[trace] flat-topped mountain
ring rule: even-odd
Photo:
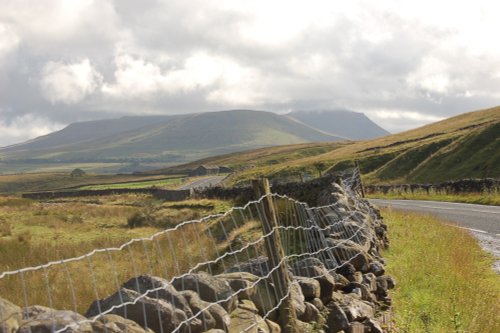
[[[0,149],[0,158],[5,161],[14,160],[22,161],[83,162],[141,161],[184,162],[204,157],[262,147],[310,142],[338,141],[344,138],[321,131],[289,117],[269,112],[245,110],[224,111],[182,115],[162,116],[139,116],[75,123],[59,131],[19,144]]]
[[[287,114],[287,115],[308,125],[331,134],[336,135],[354,140],[360,140],[371,139],[391,134],[385,130],[368,118],[365,114],[347,110],[313,110],[311,111],[294,111]]]

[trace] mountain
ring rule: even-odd
[[[319,171],[324,172],[342,170],[353,166],[354,160],[358,160],[364,181],[368,183],[415,183],[438,182],[468,178],[500,178],[500,107],[466,113],[412,130],[366,141],[335,142],[265,148],[213,157],[160,171],[164,173],[173,173],[193,168],[201,164],[226,165],[237,171],[231,181],[238,183],[264,175],[272,179],[299,179],[299,175],[318,175]]]
[[[391,134],[372,121],[365,114],[346,110],[338,110],[322,111],[318,110],[316,111],[292,111],[286,115],[313,127],[334,135],[336,135],[354,140],[365,140],[383,136]]]
[[[269,112],[245,110],[234,110],[183,115],[163,116],[125,117],[118,119],[101,120],[71,124],[62,130],[19,144],[0,149],[0,157],[2,161],[37,161],[69,163],[76,162],[157,161],[176,163],[184,162],[207,156],[262,147],[309,142],[339,141],[343,138],[323,132],[288,117]]]

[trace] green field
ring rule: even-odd
[[[58,190],[63,189],[74,189],[89,186],[102,186],[104,187],[108,185],[122,187],[128,184],[151,182],[169,182],[175,179],[179,179],[186,176],[180,174],[172,175],[117,175],[87,174],[82,177],[71,177],[69,173],[27,173],[23,174],[0,175],[0,193],[14,193],[40,191]]]
[[[96,190],[111,189],[130,188],[128,189],[143,188],[156,187],[168,189],[174,189],[188,180],[184,177],[172,177],[170,178],[146,181],[132,182],[115,183],[111,184],[91,185],[79,187],[78,189],[87,190]]]

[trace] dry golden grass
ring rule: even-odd
[[[13,271],[26,267],[42,265],[50,261],[59,262],[49,267],[17,274],[0,279],[0,296],[22,306],[37,304],[63,309],[71,309],[84,313],[93,300],[107,296],[115,291],[125,281],[140,274],[152,274],[169,279],[185,272],[197,263],[213,259],[218,249],[214,240],[206,231],[207,225],[199,223],[184,226],[160,235],[152,240],[135,242],[119,251],[100,252],[78,261],[61,264],[60,260],[84,255],[95,249],[120,246],[133,238],[147,237],[168,227],[172,228],[182,221],[227,210],[232,204],[214,200],[191,200],[180,202],[160,202],[143,195],[126,195],[105,197],[60,199],[56,201],[40,202],[12,197],[0,197],[0,272]],[[127,220],[132,213],[147,210],[154,216],[155,224],[132,229],[128,228]],[[163,225],[168,217],[168,226]]]
[[[329,168],[342,161],[362,160],[371,156],[395,153],[399,154],[409,149],[447,139],[454,140],[454,144],[464,144],[458,140],[473,132],[479,132],[491,124],[500,122],[500,107],[490,109],[467,113],[413,130],[367,141],[345,142],[337,143],[326,152],[307,156],[301,156],[276,163],[264,163],[274,159],[271,155],[278,153],[270,148],[233,154],[231,155],[211,158],[210,161],[213,165],[222,163],[238,165],[254,165],[253,168],[241,170],[232,178],[232,182],[236,183],[264,176],[285,175],[308,172],[313,175],[317,173],[314,163],[323,163]],[[364,181],[368,183],[375,183],[380,182],[376,173],[363,174]],[[405,182],[405,179],[391,179],[384,182]],[[292,150],[286,152],[290,154],[299,147],[289,146]],[[327,147],[328,143],[319,143],[317,147]]]
[[[387,272],[396,278],[398,284],[393,296],[395,318],[399,332],[480,332],[489,333],[500,332],[500,277],[491,270],[492,258],[481,249],[476,241],[467,231],[442,223],[434,217],[388,210],[382,212],[389,229],[390,249],[384,254],[388,261]]]

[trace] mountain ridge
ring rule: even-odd
[[[59,131],[18,144],[0,148],[0,156],[4,161],[13,160],[80,161],[108,161],[126,159],[134,160],[151,159],[174,162],[193,160],[198,158],[230,152],[277,145],[311,142],[336,141],[345,139],[324,132],[290,118],[272,112],[248,110],[229,110],[224,111],[165,116],[126,117],[96,121],[73,123]]]
[[[285,115],[298,120],[314,128],[316,128],[330,134],[348,138],[352,140],[364,140],[389,135],[390,133],[371,120],[363,113],[342,109],[336,109],[332,110],[319,110],[293,111]]]

